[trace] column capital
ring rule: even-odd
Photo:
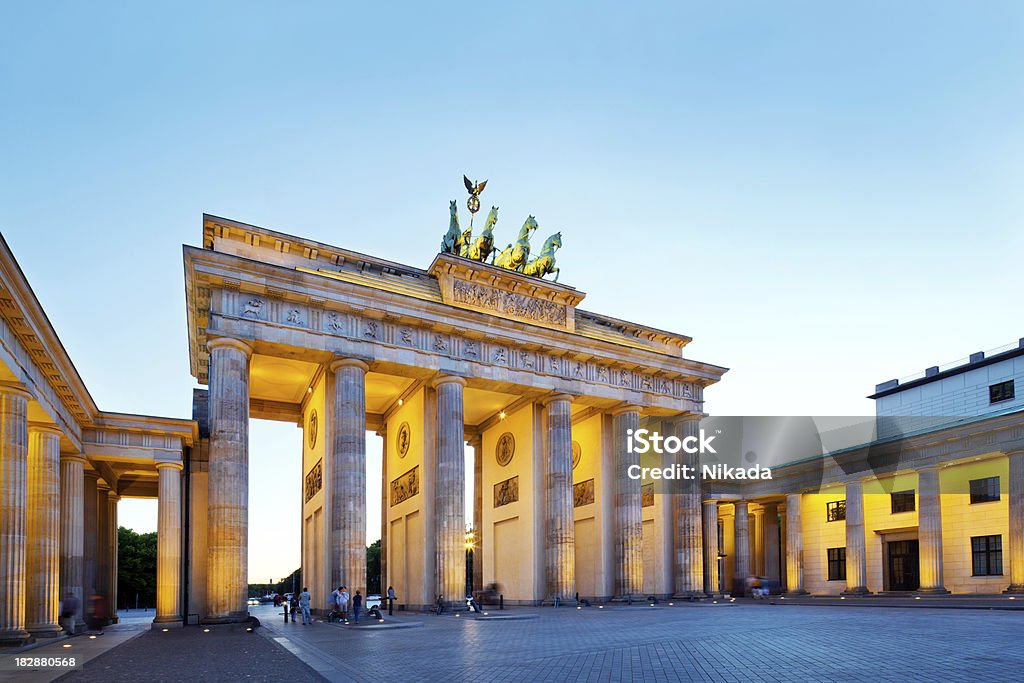
[[[457,383],[465,387],[466,381],[464,378],[454,375],[440,375],[432,380],[430,383],[431,388],[436,388],[444,384],[451,383]]]
[[[112,489],[112,490],[108,491],[108,500],[115,502],[119,501],[121,498],[116,491]]]
[[[84,454],[74,453],[60,453],[60,460],[63,462],[77,462],[83,465],[83,466],[88,463],[87,459],[85,458]]]
[[[1014,448],[1006,449],[1004,452],[1007,457],[1017,457],[1024,456],[1024,446],[1018,448]]]
[[[250,345],[240,340],[226,337],[219,337],[208,341],[207,346],[208,350],[212,351],[217,348],[233,348],[244,353],[247,358],[252,356],[253,350]]]
[[[630,404],[620,406],[609,411],[612,416],[616,417],[629,412],[642,413],[643,407],[641,406]]]
[[[161,469],[172,469],[180,471],[183,470],[183,463],[179,462],[171,461],[160,461],[155,463],[155,466],[158,471]]]
[[[698,422],[707,415],[700,413],[682,413],[680,414],[671,416],[669,419],[672,421],[677,421],[682,423],[691,422]]]
[[[541,405],[546,407],[551,403],[557,401],[566,401],[571,403],[575,397],[566,393],[558,393],[542,397],[539,401]]]
[[[84,477],[87,479],[92,479],[96,481],[100,480],[100,475],[97,471],[93,470],[86,470],[84,473]]]
[[[28,427],[29,433],[36,432],[53,434],[59,437],[63,435],[63,431],[61,430],[55,425],[49,423],[29,422]]]
[[[329,369],[331,372],[335,372],[341,368],[346,367],[355,367],[360,369],[365,373],[369,371],[369,364],[363,360],[356,358],[347,358],[337,358],[331,361],[329,365]]]
[[[19,396],[27,400],[33,399],[34,398],[32,394],[23,384],[16,382],[0,381],[0,394],[6,394]]]

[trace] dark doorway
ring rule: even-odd
[[[920,587],[919,576],[919,544],[918,540],[889,541],[887,545],[888,562],[889,590],[894,591],[911,591],[916,590]]]

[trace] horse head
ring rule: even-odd
[[[534,216],[530,215],[523,224],[519,234],[519,240],[521,241],[529,239],[531,232],[537,230],[539,226]]]
[[[487,217],[483,231],[485,233],[490,233],[496,223],[497,219],[498,207],[494,206],[493,205]]]
[[[562,233],[558,232],[549,237],[546,241],[545,246],[545,251],[550,249],[553,253],[554,250],[562,247],[561,234]]]

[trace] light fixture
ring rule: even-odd
[[[581,610],[582,609],[581,606],[577,606],[577,610]]]
[[[1016,599],[1015,598],[1014,596],[1011,596],[1007,599],[1012,600]]]
[[[499,417],[502,421],[503,420],[506,418],[506,414],[504,410],[503,410],[499,413]]]
[[[655,606],[655,603],[649,603],[650,608]]]
[[[98,637],[94,635],[90,635],[89,638],[90,639],[95,639]]]
[[[384,619],[382,618],[378,620],[380,624],[381,623],[384,623]]]
[[[845,596],[841,596],[840,598],[841,600],[845,600]]]
[[[603,609],[604,606],[603,605],[599,605],[598,607],[599,609]]]
[[[718,602],[717,600],[713,600],[713,604],[717,604]]]
[[[250,627],[247,627],[246,630],[247,632],[251,632],[254,630]]]
[[[66,643],[61,647],[66,648],[71,648],[72,646],[72,645],[68,643]]]
[[[169,629],[168,628],[164,628],[163,627],[162,632],[169,632]]]
[[[397,404],[399,407],[403,406],[404,402],[404,399],[400,398],[399,397]]]
[[[457,613],[455,615],[456,617],[460,617],[461,615]]]
[[[481,613],[484,615],[482,616],[486,616],[489,614],[486,612]]]
[[[920,600],[921,599],[920,596],[915,596],[916,601],[917,600]]]
[[[208,628],[204,628],[203,631],[205,633],[209,633],[210,631],[210,629]]]
[[[312,387],[309,387],[307,390],[307,394],[311,394],[313,391]]]
[[[669,604],[669,606],[674,606],[674,603],[671,602],[667,604]]]

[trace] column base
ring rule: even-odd
[[[950,591],[941,586],[937,587],[931,588],[921,588],[913,592],[914,594],[935,595],[946,595],[950,594]]]
[[[55,638],[64,633],[64,629],[59,624],[42,624],[44,625],[32,626],[27,626],[27,632],[36,638]]]
[[[247,621],[251,618],[248,612],[235,612],[227,615],[217,616],[208,616],[201,619],[201,624],[225,624],[242,623]]]
[[[798,597],[805,596],[809,595],[808,591],[801,589],[796,590],[789,590],[782,594],[786,597]]]
[[[176,629],[181,628],[185,625],[183,619],[179,617],[175,618],[171,617],[161,618],[157,617],[152,623],[152,629]]]
[[[35,638],[26,631],[21,629],[14,629],[0,631],[0,646],[13,646],[18,647],[29,644],[35,641]]]
[[[845,596],[864,596],[871,595],[871,593],[865,586],[861,586],[850,589],[848,589],[840,593],[840,595]]]
[[[686,591],[673,594],[670,599],[674,601],[693,600],[702,600],[711,597],[702,591]]]
[[[1003,591],[1004,594],[1024,594],[1024,584],[1013,584]]]

